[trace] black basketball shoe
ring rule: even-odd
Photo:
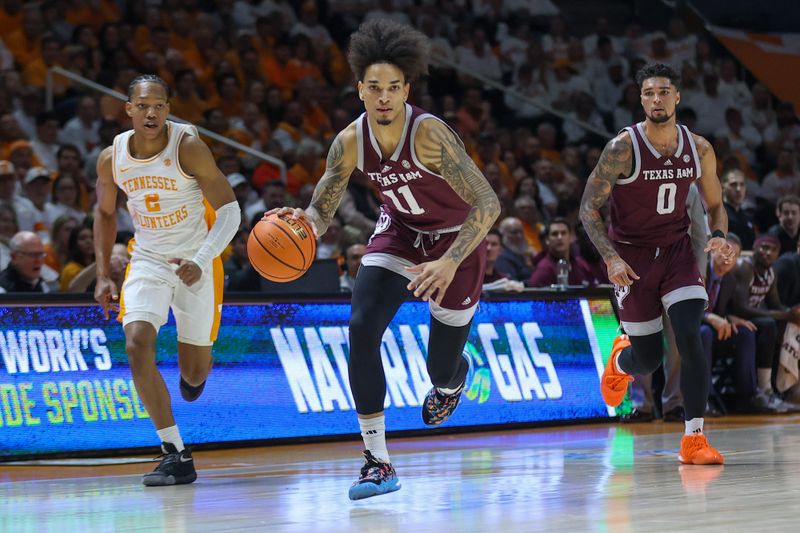
[[[395,470],[391,464],[379,461],[372,455],[370,451],[364,450],[364,456],[366,461],[365,465],[361,468],[359,479],[354,482],[349,490],[349,498],[352,500],[357,500],[388,493],[399,490],[401,486],[397,477]]]
[[[190,451],[187,447],[179,453],[172,443],[162,443],[162,448],[165,452],[160,463],[153,472],[146,474],[143,478],[143,484],[146,486],[163,486],[192,483],[196,480],[197,476],[192,456]]]
[[[181,376],[180,379],[180,389],[181,395],[184,400],[188,402],[192,402],[198,398],[201,395],[206,383],[206,381],[197,386],[193,386],[188,384]]]
[[[426,396],[422,406],[422,419],[425,424],[433,426],[441,424],[454,412],[460,401],[460,398],[464,388],[464,384],[462,384],[457,391],[452,394],[447,395],[442,393],[434,386]]]

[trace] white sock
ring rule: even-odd
[[[763,392],[767,393],[771,392],[772,388],[771,382],[772,368],[757,368],[757,377],[758,389]]]
[[[437,387],[437,389],[441,394],[446,395],[451,395],[459,391],[460,390],[462,386],[460,386],[452,389]]]
[[[366,419],[359,417],[358,419],[365,447],[376,459],[390,464],[390,457],[386,446],[385,429],[385,416],[381,415],[377,417]]]
[[[685,421],[685,435],[691,435],[689,436],[699,435],[703,435],[703,430],[704,418],[694,418],[690,420]]]
[[[161,441],[165,443],[170,443],[174,445],[178,452],[180,452],[185,449],[177,424],[169,427],[157,430],[157,433]],[[166,450],[164,450],[165,454]]]

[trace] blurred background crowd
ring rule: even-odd
[[[280,290],[256,275],[247,261],[246,241],[252,224],[273,206],[307,206],[333,137],[363,111],[345,56],[348,38],[362,21],[383,16],[413,25],[430,37],[434,48],[430,76],[412,85],[411,102],[443,118],[455,129],[501,199],[503,213],[487,239],[489,254],[486,289],[505,290],[550,286],[557,281],[560,258],[566,262],[570,286],[607,284],[603,263],[581,229],[577,214],[584,184],[609,138],[623,127],[644,119],[633,74],[648,61],[668,62],[683,74],[678,120],[713,143],[732,232],[737,234],[747,256],[761,234],[776,237],[758,241],[777,248],[752,254],[758,272],[776,272],[782,306],[799,304],[797,243],[800,224],[800,126],[792,103],[781,102],[696,21],[657,2],[643,17],[644,2],[610,2],[530,0],[52,0],[40,2],[0,1],[0,291],[88,291],[95,279],[91,220],[98,153],[129,125],[123,102],[60,76],[54,76],[52,109],[46,108],[46,71],[55,65],[122,93],[139,73],[157,74],[172,86],[171,114],[286,162],[286,180],[273,164],[207,139],[243,210],[242,226],[224,257],[228,291]],[[330,231],[320,238],[317,260],[334,266],[319,271],[333,277],[333,290],[349,290],[379,213],[379,200],[365,176],[355,171]],[[133,226],[120,191],[113,268],[120,284],[123,278]]]

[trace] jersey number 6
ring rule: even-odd
[[[160,211],[159,196],[158,194],[148,194],[144,196],[145,205],[148,212],[156,212]]]

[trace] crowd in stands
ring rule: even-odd
[[[243,210],[242,227],[224,257],[229,288],[260,290],[245,255],[248,230],[265,210],[284,205],[307,206],[333,136],[363,112],[346,59],[347,37],[365,20],[384,16],[413,25],[430,37],[434,49],[430,76],[412,86],[411,101],[443,118],[456,131],[502,201],[503,213],[488,238],[490,261],[485,287],[507,291],[556,284],[558,259],[569,263],[569,285],[607,284],[603,264],[579,224],[577,214],[583,186],[611,133],[644,118],[634,74],[645,62],[668,62],[683,74],[678,120],[713,143],[732,232],[737,234],[749,268],[775,285],[781,308],[800,304],[798,241],[800,226],[800,125],[792,105],[778,100],[705,32],[690,33],[681,17],[670,19],[664,28],[649,28],[635,20],[615,25],[600,16],[586,34],[575,34],[572,23],[581,13],[563,13],[551,0],[304,0],[51,0],[40,2],[4,1],[0,13],[0,291],[91,291],[93,264],[91,217],[98,153],[130,125],[122,102],[55,75],[53,110],[45,109],[46,71],[56,65],[124,93],[132,79],[143,72],[160,75],[172,88],[172,114],[287,162],[287,179],[283,182],[276,166],[206,138]],[[354,172],[334,223],[318,244],[318,258],[339,261],[342,289],[348,291],[379,213],[379,200],[364,174]],[[125,245],[134,230],[120,191],[114,268],[121,278],[128,255]],[[774,270],[758,247],[779,243]],[[473,74],[501,83],[514,92],[495,91]],[[571,119],[592,125],[588,131]]]

